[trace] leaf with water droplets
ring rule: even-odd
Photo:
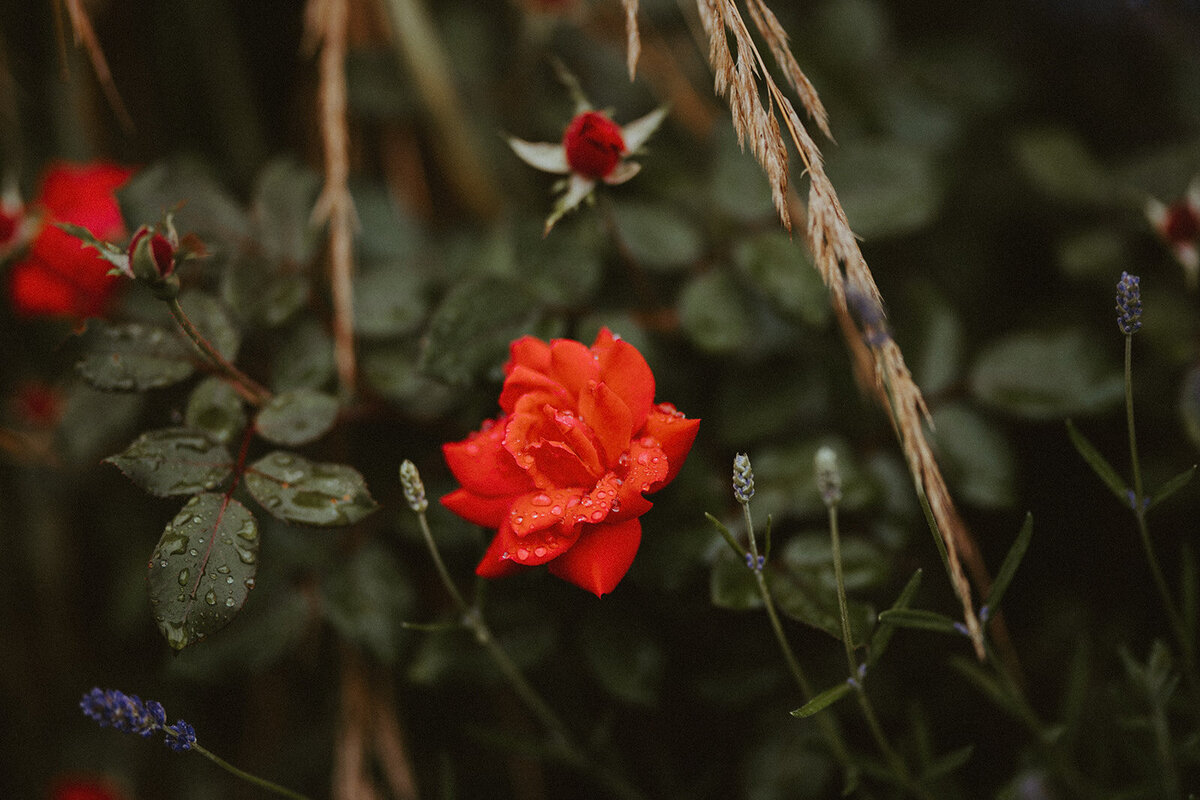
[[[217,493],[203,493],[192,498],[165,528],[148,566],[147,584],[156,623],[173,649],[179,650],[223,628],[241,609],[254,582],[257,569],[259,536],[257,523],[250,511],[236,500]]]
[[[257,432],[264,438],[276,444],[298,446],[315,440],[328,431],[334,424],[338,411],[338,403],[335,397],[307,388],[302,388],[276,395],[260,410],[255,423]]]
[[[221,378],[212,376],[199,383],[190,393],[185,412],[185,422],[187,426],[202,430],[215,440],[226,445],[237,436],[245,426],[246,420],[241,398],[230,384]]]
[[[195,494],[213,489],[230,475],[233,465],[233,459],[225,447],[208,436],[204,431],[188,428],[168,428],[145,432],[120,454],[104,459],[116,466],[137,485],[151,494],[162,497],[176,495]]]
[[[377,505],[369,493],[362,475],[347,465],[313,462],[292,453],[274,451],[251,465],[245,476],[246,487],[258,502],[273,515],[289,523],[321,527],[338,527],[354,524],[376,509]]]
[[[87,350],[76,366],[79,373],[91,385],[101,390],[131,392],[163,387],[176,383],[190,376],[195,368],[190,344],[173,332],[156,326],[137,323],[114,325],[100,321],[92,321],[86,336]]]

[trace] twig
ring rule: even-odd
[[[86,51],[98,81],[111,107],[122,127],[127,133],[131,133],[136,129],[134,123],[116,87],[104,53],[96,36],[89,17],[80,0],[63,0],[70,22],[76,44],[82,47]]]

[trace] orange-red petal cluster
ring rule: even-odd
[[[46,170],[39,194],[34,203],[44,214],[43,220],[26,256],[12,267],[9,286],[11,301],[16,312],[29,316],[43,315],[85,317],[101,313],[119,285],[119,280],[107,274],[109,266],[93,249],[83,247],[79,239],[58,228],[54,223],[66,222],[85,227],[99,239],[120,238],[124,233],[124,226],[114,193],[132,174],[132,170],[106,163],[80,165],[57,163]]]
[[[512,343],[500,400],[501,414],[461,441],[442,446],[447,462],[462,487],[441,498],[444,505],[465,519],[498,530],[476,573],[488,579],[512,574],[524,568],[546,564],[552,573],[600,596],[612,590],[629,569],[641,539],[640,516],[653,506],[644,496],[663,487],[676,476],[696,436],[699,420],[687,419],[670,404],[654,404],[655,382],[649,366],[636,348],[603,329],[590,347],[566,338],[547,342],[527,336]]]

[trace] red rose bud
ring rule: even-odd
[[[15,236],[20,226],[22,216],[19,211],[11,214],[0,208],[0,247],[7,245]]]
[[[594,180],[599,180],[608,176],[618,164],[625,152],[625,144],[620,127],[600,112],[589,111],[577,115],[566,128],[563,139],[567,163],[575,173]]]
[[[1161,228],[1163,236],[1173,244],[1183,244],[1195,241],[1200,238],[1200,213],[1188,202],[1184,200],[1175,202],[1166,209]]]
[[[129,253],[131,268],[135,276],[144,280],[155,281],[173,274],[175,263],[175,249],[168,239],[147,226],[143,226],[135,234],[129,246]]]
[[[632,564],[641,536],[640,516],[653,506],[643,495],[658,491],[675,477],[691,447],[700,421],[686,418],[670,404],[654,402],[655,378],[640,352],[604,328],[591,347],[565,338],[547,342],[527,336],[512,343],[499,402],[503,414],[463,440],[442,446],[447,463],[462,487],[442,497],[442,504],[465,519],[498,531],[475,572],[484,578],[497,578],[545,563],[551,573],[598,595],[611,592]]]

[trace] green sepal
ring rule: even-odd
[[[81,240],[85,246],[90,246],[98,251],[99,257],[110,263],[114,268],[107,274],[133,277],[128,254],[125,249],[111,243],[98,239],[85,227],[65,222],[55,222],[56,226],[65,232]]]
[[[851,692],[854,687],[848,682],[844,682],[819,693],[801,707],[790,712],[793,717],[806,718],[812,716],[836,702]]]
[[[894,608],[882,612],[879,616],[879,623],[902,627],[958,635],[962,635],[958,625],[953,619],[939,613],[922,609]]]
[[[316,440],[332,428],[337,418],[339,407],[337,399],[329,395],[308,388],[302,388],[275,395],[259,412],[255,421],[255,429],[261,437],[275,444],[297,446]]]
[[[1190,482],[1194,476],[1197,469],[1197,465],[1193,465],[1170,479],[1165,483],[1155,492],[1151,496],[1147,505],[1147,509],[1154,507],[1171,496]]]
[[[362,476],[358,471],[347,465],[313,462],[289,452],[274,451],[250,465],[245,475],[245,485],[252,495],[268,512],[286,522],[315,527],[342,527],[358,522],[378,507],[368,491]]]
[[[996,612],[999,606],[1003,595],[1016,572],[1029,546],[1033,530],[1032,513],[1027,513],[1023,524],[1013,544],[1007,554],[992,584],[986,599],[986,605],[992,615]]]
[[[215,441],[204,431],[191,428],[178,427],[147,431],[120,453],[104,460],[114,465],[142,489],[155,496],[189,495],[212,490],[232,473],[234,459],[223,445]]]
[[[1066,422],[1068,434],[1076,449],[1096,474],[1114,494],[1123,505],[1128,507],[1130,503],[1129,499],[1131,491],[1114,469],[1076,427],[1069,418]]]
[[[165,528],[147,567],[147,584],[156,623],[172,648],[180,650],[224,627],[241,609],[254,583],[257,569],[259,538],[257,523],[249,510],[231,497],[215,493],[203,493],[192,498]]]

